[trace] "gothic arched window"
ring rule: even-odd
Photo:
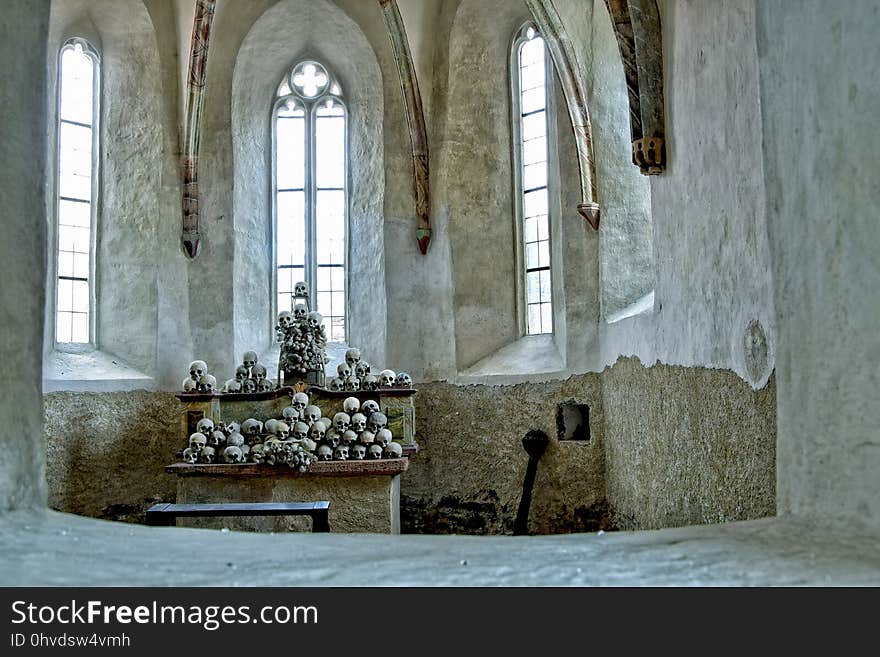
[[[59,54],[57,152],[56,217],[57,222],[55,300],[55,344],[94,344],[94,298],[94,252],[98,183],[99,141],[99,85],[100,81],[99,58],[96,51],[88,42],[78,38],[66,41]]]
[[[513,43],[511,80],[512,86],[514,139],[513,151],[519,263],[518,284],[523,333],[529,335],[553,332],[553,316],[550,247],[550,219],[548,185],[549,142],[548,137],[548,81],[552,79],[551,61],[547,54],[545,42],[533,25],[527,24],[518,33]]]
[[[308,59],[295,65],[278,86],[273,112],[274,144],[273,163],[273,197],[276,312],[291,310],[291,294],[297,281],[306,281],[312,302],[311,309],[322,313],[328,340],[343,342],[346,338],[347,281],[346,276],[347,241],[347,116],[340,85],[322,64]]]

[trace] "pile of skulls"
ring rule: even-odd
[[[301,392],[294,395],[290,406],[283,409],[281,418],[262,421],[250,418],[239,424],[234,422],[216,425],[208,418],[200,420],[183,453],[183,461],[189,463],[250,463],[285,464],[304,473],[313,461],[336,461],[396,458],[402,457],[402,446],[393,440],[386,416],[381,412],[377,402],[369,400],[362,403],[355,397],[345,398],[342,411],[337,413],[332,418],[324,417],[319,407],[309,403],[308,395]]]
[[[412,388],[413,384],[411,376],[405,372],[397,373],[389,369],[384,369],[376,375],[372,373],[370,363],[362,359],[360,350],[356,348],[349,348],[345,354],[345,362],[339,364],[337,368],[337,376],[328,381],[326,387],[333,392],[350,391],[355,392],[360,390],[373,391],[382,388]]]
[[[213,393],[217,386],[217,382],[215,377],[207,372],[207,364],[201,360],[194,360],[189,367],[189,376],[184,379],[182,383],[183,392],[188,393]]]
[[[265,366],[258,363],[258,355],[253,351],[246,351],[242,358],[242,364],[237,367],[235,377],[226,381],[223,387],[223,393],[243,393],[266,392],[272,391],[276,387],[269,378]]]
[[[327,339],[323,323],[323,316],[316,311],[310,311],[305,303],[296,303],[293,312],[283,311],[277,316],[276,337],[281,343],[279,369],[301,377],[310,371],[323,372],[325,364],[330,361],[326,354]],[[295,298],[307,298],[306,285],[301,282],[295,285]]]

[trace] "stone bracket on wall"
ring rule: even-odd
[[[417,239],[420,251],[424,256],[427,252],[432,234],[429,211],[429,155],[427,135],[422,101],[412,56],[405,28],[396,0],[378,0],[389,34],[393,53],[397,66],[403,97],[412,151],[414,186],[417,221]]]
[[[659,12],[656,0],[604,0],[610,15],[623,64],[629,98],[632,148],[632,161],[644,175],[660,175],[666,168],[665,118],[663,94],[662,38]]]
[[[183,127],[183,140],[180,164],[182,200],[182,225],[181,244],[188,258],[195,258],[199,251],[201,236],[199,229],[199,196],[198,163],[203,95],[206,77],[206,68],[211,30],[216,0],[196,0],[187,83],[187,104]]]
[[[586,91],[574,49],[552,0],[525,0],[541,33],[544,37],[561,83],[571,121],[577,148],[582,200],[577,207],[578,211],[594,229],[599,230],[599,210],[591,124],[589,115]]]

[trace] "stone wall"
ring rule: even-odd
[[[184,410],[173,394],[138,391],[126,393],[80,393],[54,392],[44,396],[47,461],[46,476],[49,486],[49,506],[57,510],[104,519],[142,522],[145,509],[158,501],[173,501],[176,494],[175,477],[165,474],[164,467],[175,460],[174,452],[182,447],[181,418]]]
[[[566,380],[501,386],[425,383],[418,386],[416,425],[420,451],[401,480],[401,520],[404,533],[511,534],[519,505],[527,460],[521,441],[528,429],[542,429],[552,439],[538,466],[528,531],[538,534],[673,526],[765,517],[775,513],[775,381],[757,392],[730,371],[656,365],[645,369],[637,359],[624,359],[601,374],[576,375]],[[146,506],[175,498],[175,481],[162,470],[184,441],[179,428],[183,408],[170,393],[51,393],[45,397],[48,456],[49,501],[52,508],[96,517],[140,522]],[[587,404],[590,410],[590,441],[557,441],[557,405],[564,402]]]
[[[442,383],[420,384],[416,412],[417,440],[421,449],[402,478],[402,524],[404,532],[497,534],[511,532],[520,500],[527,460],[521,441],[528,429],[542,429],[552,440],[540,462],[534,488],[529,529],[536,534],[575,531],[595,531],[604,525],[604,456],[600,383],[598,375],[590,374],[548,383],[507,386],[458,386]],[[591,442],[556,442],[556,403],[570,400],[590,406]]]
[[[12,0],[4,3],[0,17],[0,55],[5,62],[14,62],[4,73],[0,91],[0,109],[3,115],[4,137],[0,142],[0,205],[3,209],[0,257],[5,269],[0,296],[0,358],[14,378],[0,400],[0,511],[44,504],[46,493],[43,471],[45,456],[41,442],[40,357],[42,339],[45,265],[44,252],[45,229],[39,218],[44,214],[44,151],[47,96],[42,80],[49,13],[49,1]]]
[[[623,529],[644,529],[760,518],[775,515],[776,473],[776,390],[774,377],[758,392],[730,371],[661,365],[645,367],[635,358],[622,359],[602,374],[605,427],[607,496],[616,527]]]

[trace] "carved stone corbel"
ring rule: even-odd
[[[624,68],[629,98],[632,146],[632,161],[644,175],[660,175],[666,168],[665,117],[663,93],[662,38],[659,11],[655,0],[605,0],[612,22]]]
[[[420,251],[424,256],[427,252],[432,234],[429,209],[429,151],[423,106],[414,65],[404,24],[395,0],[378,0],[387,27],[398,72],[402,91],[412,151],[414,187],[417,221],[417,240]]]
[[[547,45],[561,83],[571,121],[577,148],[582,200],[577,207],[578,211],[593,228],[598,230],[600,215],[596,182],[592,132],[587,101],[587,95],[583,79],[580,73],[574,49],[565,31],[562,21],[551,0],[524,0],[528,7]]]
[[[183,129],[183,140],[180,164],[182,200],[182,230],[181,241],[184,251],[189,258],[194,259],[199,251],[201,235],[199,231],[199,198],[198,159],[200,139],[201,117],[208,51],[216,0],[196,0],[187,85],[187,100],[186,113]]]

